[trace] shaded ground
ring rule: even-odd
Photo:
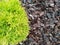
[[[27,3],[26,0],[22,0],[23,4],[23,5],[26,9],[30,23],[30,27],[31,27],[30,33],[27,38],[28,39],[19,45],[60,45],[60,0],[49,0],[51,1],[47,0],[27,0]]]

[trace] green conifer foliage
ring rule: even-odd
[[[29,26],[28,22],[27,15],[24,9],[21,5],[21,2],[18,0],[0,0],[0,45],[10,45],[8,44],[13,45],[17,44],[17,43],[22,41],[26,39],[26,38],[29,33]]]

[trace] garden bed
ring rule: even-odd
[[[33,0],[29,0],[25,1],[27,0],[22,0],[23,3],[22,3],[25,8],[27,12],[28,18],[30,23],[29,23],[31,28],[30,33],[27,37],[27,40],[21,43],[20,45],[60,45],[60,4],[59,0],[49,0],[51,1],[47,0],[46,1],[44,0],[35,0],[31,1]]]

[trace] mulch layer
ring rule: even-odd
[[[30,33],[27,37],[27,40],[22,42],[23,43],[19,43],[19,45],[60,45],[60,0],[22,0],[22,5],[25,7],[29,21],[29,23],[31,30],[30,28]]]

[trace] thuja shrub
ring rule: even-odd
[[[17,44],[17,43],[22,41],[26,39],[26,38],[29,33],[29,26],[28,22],[27,15],[24,9],[21,5],[21,2],[18,0],[0,0],[0,45],[13,45]]]

